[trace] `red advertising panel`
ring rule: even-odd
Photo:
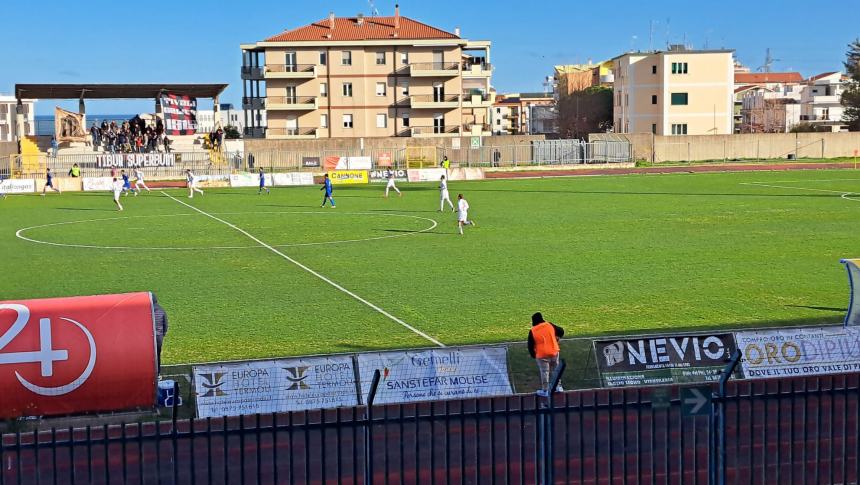
[[[15,301],[0,301],[0,417],[41,416],[152,407],[155,401],[156,357],[151,294],[146,292],[124,294]]]

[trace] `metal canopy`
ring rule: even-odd
[[[15,95],[19,99],[155,99],[162,93],[170,93],[198,98],[214,98],[222,93],[228,85],[224,84],[15,84]]]

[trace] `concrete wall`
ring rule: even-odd
[[[798,158],[829,158],[854,156],[856,150],[860,152],[860,132],[844,133],[798,133],[668,136],[653,136],[649,134],[589,134],[589,141],[608,139],[627,139],[632,143],[635,160],[645,160],[654,162],[724,160],[782,158],[787,158],[789,154],[793,154]]]
[[[17,154],[17,142],[11,141],[2,141],[0,144],[0,159],[6,159],[10,155]]]

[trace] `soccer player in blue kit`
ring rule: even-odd
[[[139,188],[136,192],[131,186],[128,174],[123,170],[121,171],[122,183],[122,191],[126,197],[128,192],[132,192],[136,196],[139,194]]]
[[[270,192],[269,187],[268,189],[265,185],[265,174],[264,170],[261,166],[259,169],[259,186],[258,195],[260,195],[261,194],[264,189],[268,195]]]
[[[47,168],[46,175],[46,182],[43,188],[42,196],[46,196],[46,192],[49,187],[56,192],[58,193],[62,192],[58,188],[54,187],[53,182],[53,174],[50,168]]]
[[[324,198],[321,207],[325,207],[326,201],[331,201],[331,207],[334,208],[336,207],[332,195],[333,190],[331,181],[327,172],[324,177],[324,181],[323,186],[320,190],[325,190]]]

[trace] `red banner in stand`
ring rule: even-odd
[[[149,408],[155,405],[156,355],[152,300],[149,292],[123,294],[12,301],[0,301],[0,417],[61,415],[88,412]]]

